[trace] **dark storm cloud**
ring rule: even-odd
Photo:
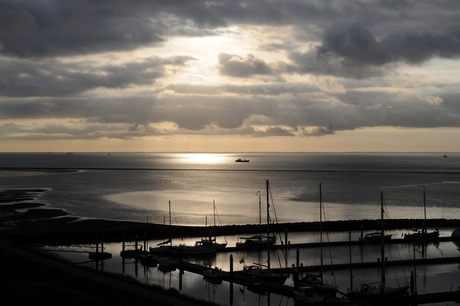
[[[303,136],[322,136],[334,134],[334,130],[332,126],[327,126],[329,127],[325,127],[305,128],[301,128],[300,134]]]
[[[386,35],[378,40],[363,24],[356,23],[347,27],[342,24],[336,25],[328,29],[324,35],[324,39],[317,52],[318,57],[338,57],[343,60],[343,64],[347,66],[364,66],[368,65],[377,66],[381,66],[397,62],[404,62],[410,64],[420,64],[434,57],[447,58],[458,58],[460,55],[460,24],[455,24],[448,27],[443,32],[423,31],[395,31]]]
[[[30,135],[36,132],[37,137],[87,138],[94,139],[99,137],[118,138],[164,133],[153,126],[158,123],[168,122],[177,127],[180,133],[203,134],[222,133],[260,136],[281,135],[321,136],[344,130],[381,126],[426,127],[460,127],[459,95],[455,92],[458,84],[446,84],[452,92],[444,94],[442,85],[427,90],[429,97],[424,97],[425,92],[401,98],[397,88],[385,93],[388,83],[382,81],[392,73],[398,75],[400,64],[420,65],[435,58],[456,59],[460,56],[460,28],[458,18],[460,0],[393,1],[389,0],[281,1],[205,0],[59,1],[55,0],[15,1],[0,0],[0,119],[6,120],[71,118],[72,122],[24,126],[19,123],[3,123],[0,127],[0,135]],[[170,84],[166,78],[199,57],[183,56],[137,58],[133,53],[122,53],[152,46],[165,46],[173,36],[204,37],[250,28],[261,44],[252,54],[239,54],[234,50],[219,50],[217,71],[225,84],[225,77],[232,77],[231,84],[208,85]],[[89,55],[110,52],[114,59],[110,64],[101,63]],[[262,41],[269,30],[279,39]],[[288,55],[288,62],[274,61],[277,51],[283,59]],[[321,81],[333,83],[331,87],[321,87]],[[269,60],[262,57],[267,52],[272,52]],[[198,75],[196,79],[207,80],[205,76]],[[285,81],[291,76],[295,83]],[[255,128],[264,125],[265,130]]]
[[[323,56],[318,56],[316,49],[308,52],[290,51],[289,55],[294,64],[290,65],[289,72],[303,74],[326,75],[336,76],[344,78],[363,79],[373,77],[383,77],[386,73],[386,67],[378,67],[370,65],[352,65],[346,64],[339,56],[331,56],[327,57]]]
[[[82,55],[102,52],[131,50],[158,43],[167,42],[169,35],[214,35],[213,29],[233,25],[295,26],[309,38],[317,37],[328,28],[318,51],[320,55],[337,56],[352,64],[382,65],[394,61],[405,61],[411,63],[419,63],[434,56],[450,58],[458,56],[458,18],[459,2],[450,0],[436,2],[430,1],[295,1],[227,1],[223,0],[207,1],[191,0],[169,1],[144,1],[140,0],[126,1],[47,1],[43,0],[29,1],[15,1],[1,0],[0,5],[0,54],[24,58]],[[242,76],[250,74],[270,74],[270,67],[259,61],[250,63],[250,56],[240,59],[248,62],[238,66],[233,62],[228,62],[233,66],[228,67],[223,63],[221,69],[223,74]],[[356,25],[344,28],[343,23],[352,21]],[[331,27],[334,23],[340,25]],[[453,25],[446,29],[446,25]]]
[[[372,25],[376,31],[375,35],[381,35],[396,26],[403,24],[408,29],[417,30],[437,29],[439,23],[434,16],[441,16],[443,25],[457,22],[458,17],[459,1],[449,0],[435,2],[427,0],[413,1],[379,1],[375,0],[363,1],[277,1],[263,0],[259,1],[195,0],[181,0],[171,1],[163,0],[97,1],[81,0],[77,1],[39,0],[1,0],[0,5],[0,52],[4,55],[25,58],[82,55],[110,51],[134,50],[140,47],[166,42],[170,35],[189,35],[198,36],[215,34],[213,29],[234,25],[268,25],[277,26],[290,25],[295,26],[312,38],[318,35],[333,22],[354,21]]]
[[[78,122],[69,122],[71,123],[63,124],[51,123],[40,125],[36,124],[29,126],[11,123],[0,124],[0,139],[5,139],[12,138],[16,140],[41,140],[65,139],[73,140],[71,139],[93,140],[102,138],[123,139],[128,139],[133,137],[145,135],[145,132],[141,132],[128,130],[125,126],[94,124],[85,122],[84,124],[78,124]]]
[[[230,94],[247,95],[256,95],[275,96],[288,94],[291,95],[317,92],[319,89],[308,84],[294,83],[268,83],[266,84],[242,85],[202,85],[180,84],[167,85],[166,89],[171,90],[178,94],[213,95],[221,95],[226,93]]]
[[[45,57],[65,55],[78,55],[116,50],[131,50],[143,45],[154,43],[162,41],[161,34],[161,27],[155,27],[151,20],[152,16],[137,13],[142,12],[142,6],[137,6],[135,2],[131,7],[127,1],[124,5],[120,5],[121,1],[46,1],[42,0],[30,1],[6,1],[0,1],[0,50],[2,54],[26,58],[31,57]]]
[[[250,77],[256,75],[269,75],[273,73],[273,69],[267,64],[262,60],[257,58],[253,55],[250,54],[245,57],[241,57],[237,55],[233,55],[225,53],[219,53],[219,70],[221,74],[234,77]]]
[[[294,64],[289,67],[290,71],[300,73],[309,73],[321,75],[331,75],[346,78],[364,79],[370,77],[381,77],[387,74],[389,69],[393,69],[395,64],[404,63],[411,65],[419,65],[434,58],[455,59],[460,58],[460,24],[453,24],[438,32],[432,31],[421,31],[411,30],[393,31],[378,39],[364,24],[356,23],[351,25],[336,24],[326,30],[320,46],[307,52],[301,52],[294,50],[289,52],[290,58]]]
[[[194,58],[181,56],[164,59],[156,57],[149,58],[117,65],[101,65],[97,63],[86,62],[80,63],[64,63],[54,60],[41,61],[15,60],[8,59],[0,60],[0,96],[20,97],[37,96],[61,96],[80,93],[93,89],[101,87],[106,88],[122,88],[132,85],[142,85],[154,83],[156,79],[165,76],[165,66],[170,65],[178,67],[183,66]]]
[[[156,123],[169,122],[176,124],[178,130],[167,133],[193,134],[241,134],[259,137],[272,136],[292,136],[296,134],[304,136],[316,136],[329,135],[338,131],[358,129],[364,127],[394,126],[411,127],[460,127],[459,94],[455,94],[438,99],[434,99],[435,103],[427,99],[399,100],[394,94],[382,92],[351,92],[344,94],[337,94],[335,100],[325,101],[304,95],[272,98],[266,95],[252,95],[233,97],[222,97],[197,95],[175,96],[156,98],[127,97],[123,98],[109,97],[89,100],[82,98],[20,100],[15,99],[1,105],[0,118],[28,119],[33,118],[70,118],[79,124],[69,123],[23,126],[18,123],[5,123],[0,126],[0,134],[11,135],[18,133],[29,135],[36,133],[44,139],[51,137],[65,138],[73,136],[80,139],[91,139],[99,137],[118,138],[122,139],[166,133],[152,126]],[[267,130],[254,129],[254,126],[267,126]]]

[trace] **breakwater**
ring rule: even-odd
[[[103,237],[104,241],[112,242],[156,239],[184,237],[201,237],[209,235],[211,227],[171,226],[159,224],[93,219],[78,220],[68,217],[54,219],[38,220],[24,220],[12,228],[3,230],[3,234],[15,240],[30,243],[92,243]],[[323,222],[322,229],[331,232],[342,232],[368,230],[378,230],[381,225],[380,220],[353,220],[349,221],[331,221]],[[300,222],[298,223],[282,223],[269,225],[272,232],[320,232],[320,222]],[[235,225],[217,226],[218,235],[240,235],[260,232],[260,225],[250,224],[246,225]],[[401,229],[410,229],[420,227],[422,220],[418,219],[387,219],[386,224],[386,230]],[[424,221],[427,228],[455,228],[460,227],[460,219],[430,219]]]

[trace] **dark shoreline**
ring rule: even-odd
[[[0,298],[0,304],[27,304],[34,303],[52,305],[124,305],[128,304],[143,305],[217,305],[217,304],[182,295],[175,289],[166,290],[160,287],[147,285],[127,276],[82,269],[75,272],[75,266],[60,258],[52,257],[47,252],[39,252],[35,246],[39,243],[49,243],[48,239],[56,239],[56,233],[63,243],[69,243],[70,239],[82,242],[95,242],[94,233],[107,232],[137,228],[136,222],[114,222],[103,220],[82,220],[72,217],[64,217],[69,214],[63,210],[42,208],[47,204],[33,202],[39,194],[47,190],[37,189],[15,189],[13,190],[0,190],[0,241],[0,256],[2,260],[0,264],[0,285],[3,289]],[[82,229],[86,234],[81,234]]]
[[[158,224],[96,219],[81,219],[69,216],[67,212],[57,209],[46,209],[46,204],[33,202],[39,194],[48,191],[44,189],[10,189],[0,191],[0,234],[5,239],[23,243],[60,244],[94,243],[101,240],[109,242],[132,241],[136,239],[158,239],[167,238],[171,235],[175,237],[191,237],[208,236],[210,228],[201,226],[170,226]],[[345,221],[323,221],[323,230],[334,232],[346,231],[375,230],[380,229],[380,220],[357,220]],[[296,223],[283,223],[271,225],[271,229],[275,232],[315,232],[320,230],[320,222],[300,222]],[[255,224],[236,225],[218,226],[219,235],[242,235],[260,232],[260,226]],[[388,229],[411,229],[420,227],[423,221],[419,219],[388,219],[385,226]],[[455,228],[460,227],[460,219],[430,219],[425,221],[425,226],[429,228]]]
[[[210,227],[172,226],[158,224],[123,221],[116,221],[97,219],[89,219],[81,220],[70,217],[60,217],[29,220],[25,219],[16,222],[16,226],[1,231],[6,239],[24,243],[39,244],[71,244],[94,243],[102,241],[113,242],[169,238],[170,234],[173,238],[184,237],[201,237],[209,235]],[[329,221],[323,224],[323,229],[332,232],[338,232],[380,230],[380,220],[354,220],[352,221]],[[304,223],[287,223],[270,225],[273,232],[319,232],[320,222],[306,222]],[[252,225],[240,225],[218,226],[219,235],[242,235],[260,232],[260,225]],[[423,220],[413,219],[393,219],[387,221],[387,229],[408,229],[417,228]],[[455,228],[460,227],[460,220],[454,219],[431,219],[426,221],[426,227],[431,228]]]

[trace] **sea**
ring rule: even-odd
[[[216,208],[218,225],[259,224],[260,198],[264,204],[267,197],[267,182],[269,186],[270,217],[273,222],[290,222],[319,221],[319,202],[321,189],[323,208],[322,220],[355,220],[380,218],[381,193],[385,203],[385,218],[397,219],[418,218],[460,219],[460,153],[120,153],[116,152],[96,153],[0,153],[0,189],[41,188],[48,190],[35,200],[46,204],[46,208],[62,209],[74,217],[132,221],[163,224],[169,222],[169,202],[172,209],[172,224],[204,226],[214,222],[214,207]],[[120,244],[106,244],[105,247],[116,255],[98,268],[135,277],[144,282],[168,288],[174,288],[182,293],[228,305],[295,305],[293,298],[270,294],[253,293],[244,286],[237,285],[231,291],[228,283],[213,284],[203,281],[202,277],[187,272],[183,275],[175,271],[165,274],[153,268],[145,268],[133,263],[126,263],[117,255],[120,251]],[[418,293],[458,290],[460,283],[459,264],[417,267]],[[388,251],[390,260],[395,258],[459,256],[458,247],[453,241],[425,246],[391,246]],[[379,257],[379,250],[371,246],[349,252],[348,247],[337,247],[328,254],[333,262],[363,261],[374,260]],[[196,262],[229,270],[229,254],[220,253],[210,259],[195,258]],[[238,270],[240,257],[246,261],[265,261],[266,253],[245,251],[232,254]],[[300,259],[303,264],[318,264],[319,249],[300,250]],[[289,240],[293,243],[318,241],[318,235],[310,233],[290,233]],[[342,293],[349,290],[349,271],[337,271],[334,276]],[[291,250],[275,263],[280,266],[291,266],[296,260],[295,250]],[[356,272],[354,286],[377,275],[378,271]],[[76,262],[88,262],[84,255],[63,252],[62,255]],[[413,267],[388,272],[407,280]],[[329,233],[328,240],[347,240],[348,233]],[[239,237],[221,237],[232,247]],[[441,236],[449,236],[453,229],[442,228]],[[194,238],[183,238],[180,243],[193,244]],[[250,162],[235,162],[239,157]],[[403,232],[393,234],[399,238]],[[148,241],[151,246],[158,241]],[[293,284],[291,277],[286,284]],[[355,239],[360,233],[353,233]]]

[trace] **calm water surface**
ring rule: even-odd
[[[322,183],[326,220],[348,220],[370,218],[379,218],[380,192],[384,192],[388,218],[418,218],[423,216],[423,206],[422,189],[426,189],[427,218],[459,218],[460,154],[450,154],[446,159],[440,153],[412,154],[296,154],[245,154],[250,163],[234,163],[235,159],[243,156],[235,154],[172,154],[134,153],[77,153],[70,155],[61,153],[23,154],[1,153],[0,158],[0,167],[20,167],[24,169],[73,169],[78,172],[56,174],[0,170],[0,185],[4,188],[19,188],[38,187],[51,189],[41,199],[51,207],[63,209],[78,217],[137,221],[162,223],[168,216],[168,201],[172,202],[175,224],[204,225],[206,217],[211,218],[214,200],[222,224],[258,223],[258,190],[265,194],[265,181],[269,179],[276,216],[280,222],[314,221],[318,219],[319,184]]]
[[[439,153],[401,154],[392,153],[380,154],[265,154],[172,154],[130,153],[81,153],[68,154],[58,153],[0,153],[0,188],[45,188],[49,190],[38,199],[50,207],[62,209],[77,217],[162,223],[168,219],[168,201],[172,202],[173,224],[203,226],[213,218],[213,202],[217,203],[218,224],[236,224],[259,223],[259,190],[265,202],[265,181],[269,180],[271,188],[272,216],[281,222],[317,221],[319,217],[319,186],[321,182],[326,220],[379,219],[380,205],[380,192],[384,193],[386,218],[423,218],[423,188],[426,189],[427,218],[460,218],[458,201],[460,193],[460,154],[450,154],[446,157]],[[132,261],[123,262],[119,255],[121,244],[106,244],[107,250],[115,256],[104,263],[104,270],[128,274],[145,282],[179,289],[182,293],[216,301],[224,305],[230,305],[229,284],[213,285],[203,281],[202,277],[186,272],[181,280],[177,271],[165,274],[154,268],[146,268]],[[418,293],[456,290],[459,285],[459,266],[455,264],[417,267]],[[294,305],[294,300],[273,294],[260,296],[239,285],[234,286],[233,305]],[[425,257],[458,256],[457,246],[452,241],[424,247],[416,246],[416,258]],[[352,261],[375,261],[380,251],[373,246],[366,246],[362,249],[352,248]],[[406,284],[413,266],[395,269],[388,268],[387,280],[391,284]],[[244,258],[246,263],[267,261],[265,252],[237,252],[233,254],[236,269],[243,269],[238,260]],[[389,259],[413,258],[414,248],[409,244],[390,247],[386,253]],[[229,253],[219,253],[214,257],[195,260],[200,263],[229,270]],[[328,275],[326,281],[333,283],[334,279],[341,291],[346,292],[350,286],[349,271],[335,271],[334,276]],[[285,254],[272,254],[272,266],[291,266],[296,260],[295,249]],[[348,248],[334,247],[325,262],[348,262],[350,257]],[[355,288],[365,281],[375,281],[380,272],[376,270],[354,271]],[[305,265],[319,264],[319,249],[301,249],[300,260]],[[304,233],[291,233],[288,238],[292,243],[318,241],[318,236]],[[77,263],[87,261],[87,254],[63,253]],[[330,239],[347,240],[347,233],[330,233]],[[250,163],[234,163],[235,158],[250,158]],[[237,237],[225,237],[231,247],[235,244]],[[194,240],[188,239],[177,243],[193,244]],[[447,229],[441,235],[450,235],[452,229]],[[292,284],[292,276],[285,284]],[[399,237],[403,232],[397,232],[394,237]]]
[[[59,253],[75,262],[84,264],[102,270],[129,275],[143,282],[168,288],[174,288],[185,294],[216,302],[223,305],[294,305],[294,299],[276,294],[260,294],[254,293],[244,286],[234,284],[232,300],[230,304],[230,283],[224,282],[219,285],[209,283],[203,280],[202,276],[187,272],[182,275],[177,271],[164,273],[154,267],[145,267],[132,259],[123,259],[118,256],[122,247],[120,243],[105,244],[106,250],[114,255],[112,259],[106,260],[103,264],[87,263],[87,254]],[[431,265],[388,267],[386,275],[387,283],[394,286],[409,284],[411,272],[415,270],[417,275],[417,290],[419,294],[437,292],[456,291],[460,284],[460,268],[458,264]],[[390,260],[410,259],[415,258],[426,258],[458,256],[458,245],[452,242],[443,242],[438,244],[417,245],[407,244],[389,245],[386,249],[385,256]],[[218,253],[212,256],[195,258],[190,256],[187,261],[211,267],[218,267],[229,272],[230,266],[230,255],[233,255],[234,270],[242,270],[244,264],[238,263],[241,258],[246,263],[266,263],[267,256],[265,251],[240,251],[228,253]],[[323,251],[324,264],[350,263],[350,247],[327,247],[327,241],[341,240],[348,239],[348,233],[330,233],[322,238],[326,242]],[[351,250],[352,262],[363,262],[376,261],[380,256],[380,245],[364,245],[363,247],[353,246]],[[341,292],[348,292],[350,285],[350,270],[337,270],[332,272],[324,272],[324,279],[327,283],[336,285]],[[290,267],[296,263],[296,249],[291,249],[286,252],[280,251],[271,251],[271,266],[275,268],[280,267]],[[353,271],[353,284],[356,289],[364,282],[375,282],[380,280],[380,268],[358,269]],[[299,249],[299,260],[302,265],[320,265],[320,248]],[[313,233],[289,233],[289,240],[293,243],[318,241],[320,235]],[[219,241],[227,240],[229,246],[233,246],[239,237],[218,237]],[[176,239],[174,243],[183,243],[189,245],[201,237],[183,239]],[[441,236],[451,235],[452,229],[442,229]],[[352,232],[352,239],[356,240],[361,234],[357,232]],[[431,304],[432,305],[456,305],[455,302]],[[285,284],[293,286],[292,274]],[[147,246],[154,245],[160,241],[149,241]],[[400,236],[401,232],[392,232],[396,237]]]

